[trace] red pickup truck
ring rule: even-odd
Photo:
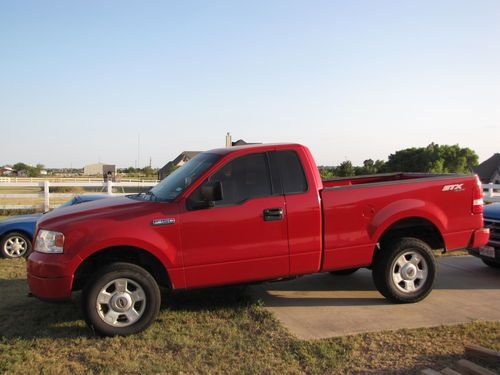
[[[440,175],[400,173],[335,179],[323,182],[308,148],[297,144],[268,144],[216,149],[199,154],[146,193],[112,198],[60,209],[46,215],[38,222],[34,251],[28,259],[28,282],[33,295],[46,300],[68,299],[73,291],[82,290],[82,306],[87,322],[100,335],[124,335],[142,331],[154,321],[160,306],[160,287],[180,289],[288,278],[312,273],[334,271],[351,272],[363,266],[372,269],[374,284],[384,297],[398,303],[416,302],[424,298],[432,289],[436,273],[436,262],[431,249],[453,249],[484,246],[490,233],[483,226],[482,189],[475,175]]]

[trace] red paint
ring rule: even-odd
[[[370,266],[379,239],[391,225],[403,219],[420,218],[432,223],[440,233],[448,250],[470,246],[481,246],[487,242],[488,234],[483,228],[482,208],[477,205],[481,196],[475,176],[444,176],[417,174],[393,174],[321,181],[315,162],[307,148],[296,144],[254,145],[215,150],[210,152],[220,154],[221,158],[188,188],[172,202],[150,202],[121,197],[107,199],[61,209],[45,215],[38,224],[38,228],[59,231],[65,235],[64,254],[43,254],[35,252],[28,259],[28,278],[31,291],[36,296],[48,299],[64,299],[71,295],[73,278],[79,266],[91,255],[112,247],[133,247],[150,253],[164,265],[174,289],[227,284],[279,278],[338,269]],[[237,205],[188,211],[185,201],[204,180],[228,162],[240,156],[257,152],[273,152],[277,150],[294,150],[298,155],[306,176],[308,188],[306,192],[287,195],[277,195],[251,199]],[[263,211],[269,208],[283,208],[283,220],[263,221]],[[174,224],[153,226],[152,221],[164,218],[176,220]],[[446,189],[447,185],[461,185],[461,188]]]

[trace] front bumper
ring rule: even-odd
[[[48,278],[39,277],[28,273],[28,282],[31,294],[36,297],[45,300],[57,301],[62,300],[67,300],[71,298],[71,293],[72,277]]]
[[[72,289],[73,277],[71,270],[70,260],[61,254],[46,254],[37,252],[33,252],[28,258],[27,267],[27,276],[30,292],[36,297],[46,300],[66,300],[70,298]]]

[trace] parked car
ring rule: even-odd
[[[16,258],[28,255],[31,251],[32,247],[32,241],[37,221],[42,217],[43,213],[36,213],[38,214],[20,215],[8,218],[0,221],[0,255],[6,258]],[[77,195],[57,208],[60,208],[104,198],[109,197],[109,195]]]
[[[234,146],[200,153],[146,193],[113,198],[57,210],[46,215],[39,221],[34,250],[28,260],[28,284],[33,295],[42,299],[69,300],[73,291],[82,290],[83,313],[89,325],[100,335],[125,335],[142,331],[156,319],[161,301],[159,286],[174,289],[181,289],[289,278],[307,274],[365,267],[371,267],[374,284],[383,296],[396,303],[416,302],[426,297],[433,288],[436,272],[436,261],[431,249],[453,250],[468,247],[480,247],[488,242],[489,230],[483,228],[483,191],[475,175],[397,173],[337,179],[322,181],[314,159],[306,147],[296,144]]]
[[[484,226],[490,229],[490,239],[486,246],[468,249],[470,254],[480,258],[488,266],[496,268],[500,268],[500,203],[496,203],[485,206],[484,211]]]

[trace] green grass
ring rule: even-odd
[[[500,350],[500,322],[475,322],[454,326],[367,334],[314,341],[300,341],[291,336],[260,303],[251,301],[241,288],[220,288],[178,293],[167,293],[157,322],[147,332],[131,337],[97,338],[87,329],[78,309],[78,297],[70,304],[49,304],[27,297],[24,260],[5,260],[0,260],[0,373],[24,374],[29,373],[117,374],[178,373],[289,374],[406,373],[413,373],[426,366],[441,369],[462,357],[464,343],[474,343]]]

